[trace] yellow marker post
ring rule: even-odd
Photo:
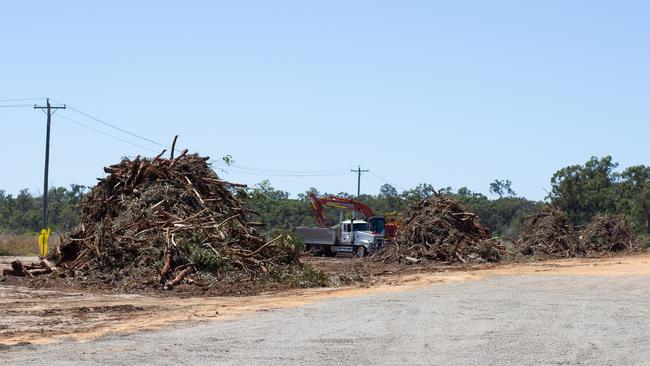
[[[48,249],[48,241],[50,234],[50,228],[46,229],[42,229],[39,235],[38,240],[39,248],[41,257],[45,257],[47,255]]]

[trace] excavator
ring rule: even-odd
[[[394,237],[396,230],[394,225],[386,226],[384,216],[375,216],[372,209],[360,202],[351,199],[333,196],[319,198],[312,193],[310,198],[316,216],[316,220],[321,227],[299,227],[295,229],[295,233],[304,240],[306,250],[318,252],[330,256],[347,253],[362,257],[382,248],[385,244],[387,239]],[[350,220],[341,220],[337,225],[331,226],[332,224],[327,218],[324,211],[324,206],[346,209],[355,213],[355,217]],[[361,218],[356,218],[356,214],[360,214]]]
[[[384,230],[380,230],[379,226],[371,229],[378,229],[374,232],[383,232],[386,239],[393,240],[397,232],[398,226],[396,221],[386,223],[384,216],[376,216],[370,207],[358,201],[348,198],[334,196],[330,196],[319,198],[312,192],[309,196],[310,199],[315,212],[316,220],[321,227],[328,227],[332,225],[325,215],[324,206],[350,210],[350,211],[361,214],[363,220],[368,220],[371,218],[383,218]],[[397,214],[392,212],[391,217],[395,216]],[[369,221],[372,227],[372,220]]]

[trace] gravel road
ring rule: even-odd
[[[294,365],[326,365],[343,364],[366,365],[592,365],[650,365],[650,276],[522,275],[507,275],[472,281],[438,284],[416,290],[326,300],[301,307],[264,312],[229,321],[211,322],[127,335],[113,335],[83,343],[67,342],[41,346],[16,346],[0,351],[4,364],[93,365],[188,365],[211,364],[238,365],[261,364]]]

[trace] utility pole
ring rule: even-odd
[[[369,172],[369,170],[362,170],[359,165],[358,169],[354,170],[351,170],[351,172],[356,173],[358,173],[358,183],[357,198],[360,198],[360,192],[361,174],[364,173]]]
[[[66,105],[60,106],[51,106],[49,99],[48,97],[46,100],[46,106],[39,106],[35,105],[34,109],[46,110],[47,118],[46,138],[45,155],[44,180],[43,199],[43,229],[48,229],[48,185],[49,163],[50,136],[52,109],[55,113],[59,109],[66,109]]]

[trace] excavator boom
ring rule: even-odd
[[[324,213],[324,206],[326,206],[344,209],[359,213],[366,219],[374,216],[373,210],[369,207],[361,202],[346,198],[334,196],[329,196],[321,198],[317,197],[314,193],[310,193],[310,199],[315,212],[318,223],[322,226],[329,226],[329,223]]]

